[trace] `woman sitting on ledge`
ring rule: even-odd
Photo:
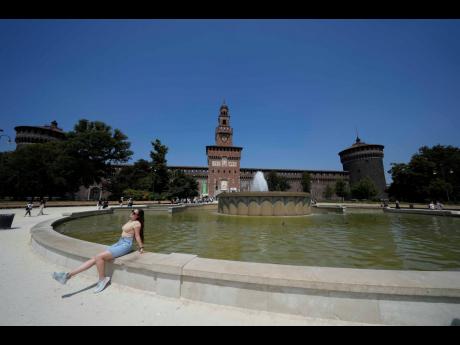
[[[96,288],[94,292],[97,293],[102,291],[110,281],[110,277],[105,277],[105,261],[109,261],[113,259],[127,254],[132,251],[133,239],[135,238],[138,244],[140,253],[143,254],[144,230],[144,211],[139,209],[135,209],[131,212],[130,219],[122,228],[122,232],[121,237],[117,243],[111,246],[106,250],[87,261],[71,272],[53,272],[53,278],[62,284],[66,284],[68,280],[79,273],[89,269],[96,264],[99,276],[99,280]]]

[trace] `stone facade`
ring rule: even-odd
[[[275,171],[279,175],[285,177],[290,185],[289,192],[302,192],[301,178],[303,173],[309,173],[311,178],[311,198],[317,200],[324,200],[328,185],[334,188],[336,181],[342,179],[351,186],[365,176],[369,176],[374,182],[379,191],[378,198],[387,198],[385,191],[386,185],[383,164],[383,145],[373,145],[362,143],[358,137],[355,144],[339,153],[344,171],[312,170],[253,168],[241,168],[240,163],[243,147],[233,146],[233,129],[230,123],[230,115],[228,106],[224,103],[220,108],[218,119],[218,124],[215,130],[215,145],[206,146],[206,151],[208,167],[188,166],[170,166],[169,171],[175,171],[180,170],[196,179],[199,185],[200,196],[207,196],[214,197],[223,192],[240,192],[249,191],[251,182],[257,171],[262,171],[266,178],[271,171]],[[17,133],[16,140],[18,147],[30,143],[34,143],[65,139],[65,134],[58,126],[54,120],[50,126],[37,127],[31,126],[19,126],[15,128]],[[106,198],[110,195],[100,184],[86,188],[82,186],[74,198],[82,200],[96,200],[100,198]],[[333,195],[331,200],[341,200],[337,196]]]
[[[57,122],[53,121],[50,125],[40,126],[19,126],[15,127],[16,135],[15,141],[16,143],[16,149],[29,144],[39,143],[43,143],[51,141],[61,140],[65,140],[65,134],[61,128],[59,128]]]
[[[357,137],[356,142],[350,147],[344,150],[339,153],[340,158],[343,165],[343,170],[350,172],[350,185],[352,186],[360,181],[363,177],[369,177],[374,183],[377,188],[378,192],[377,198],[388,198],[387,194],[385,193],[386,185],[383,162],[384,152],[383,153],[384,146],[376,144],[367,144],[361,141],[359,137]]]
[[[261,171],[266,179],[271,171],[275,171],[278,176],[286,177],[291,188],[286,191],[291,192],[301,192],[303,191],[301,182],[303,173],[307,173],[310,174],[311,184],[311,188],[310,192],[312,199],[319,200],[324,199],[327,186],[335,187],[337,180],[342,179],[347,182],[349,181],[349,173],[346,171],[311,170],[283,169],[279,169],[275,168],[271,169],[261,168],[241,168],[241,191],[250,191],[250,185],[252,180],[257,172],[257,171]],[[331,199],[334,200],[339,200],[341,199],[334,194]]]
[[[311,178],[311,198],[315,200],[324,200],[327,186],[331,185],[332,189],[339,178],[349,182],[349,171],[309,170],[286,169],[272,168],[241,168],[240,164],[242,147],[233,146],[233,129],[230,125],[230,117],[228,105],[223,104],[220,108],[218,119],[218,125],[215,130],[215,145],[206,147],[208,166],[168,166],[170,172],[179,171],[196,179],[199,185],[199,192],[201,197],[214,197],[223,192],[244,192],[250,190],[250,184],[257,171],[262,171],[266,178],[271,171],[275,171],[279,175],[285,177],[290,185],[288,192],[303,192],[301,182],[303,173],[309,173]],[[109,194],[103,190],[101,185],[95,185],[88,188],[82,187],[76,196],[76,199],[97,200],[99,194],[106,199]],[[334,194],[330,199],[336,201],[341,199]]]
[[[278,169],[254,168],[240,168],[240,187],[239,191],[243,192],[250,191],[250,184],[257,171],[262,171],[267,178],[269,172],[274,171],[281,176],[286,177],[291,187],[287,192],[302,192],[301,178],[303,173],[309,173],[311,178],[311,197],[316,200],[323,200],[327,186],[330,185],[334,187],[337,180],[342,179],[349,182],[349,173],[346,171],[311,170]],[[199,184],[200,196],[213,195],[206,192],[208,188],[208,175],[209,167],[170,166],[169,169],[172,171],[180,170],[187,175],[195,177]],[[336,195],[332,195],[332,200],[341,200]],[[211,172],[212,175],[212,167]]]
[[[227,105],[223,104],[220,109],[220,113],[218,119],[218,125],[215,131],[215,146],[206,146],[206,151],[208,163],[208,177],[207,181],[208,189],[208,195],[213,197],[223,192],[233,192],[240,191],[240,163],[242,147],[237,147],[233,146],[233,130],[230,124],[230,117]]]

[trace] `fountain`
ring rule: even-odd
[[[219,199],[218,212],[224,214],[254,216],[293,216],[306,215],[311,213],[310,200],[310,193],[288,192],[269,192],[267,183],[262,172],[258,170],[251,183],[250,192],[243,192],[223,193],[219,195]]]
[[[252,183],[251,181],[251,185],[250,190],[253,192],[268,192],[268,185],[266,181],[262,172],[260,171],[258,171],[254,177]]]

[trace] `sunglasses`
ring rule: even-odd
[[[139,215],[139,213],[137,213],[137,212],[133,210],[132,213],[132,214]]]

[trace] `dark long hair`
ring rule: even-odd
[[[138,213],[138,215],[137,220],[141,223],[140,236],[143,243],[144,241],[144,211],[141,209],[137,209]]]

